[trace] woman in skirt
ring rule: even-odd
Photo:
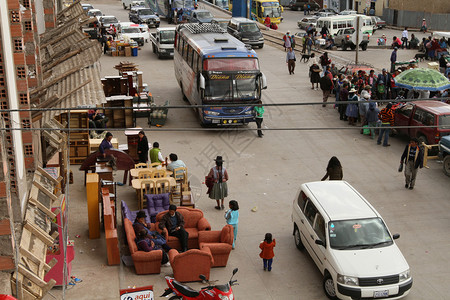
[[[217,204],[218,205],[214,207],[219,210],[224,208],[224,199],[228,194],[227,184],[228,178],[228,174],[223,164],[224,161],[221,156],[217,156],[215,160],[216,166],[211,169],[208,175],[208,177],[213,179],[214,184],[209,194],[210,199],[216,200]]]
[[[349,123],[349,125],[355,125],[359,115],[358,103],[349,103],[347,106],[346,111],[346,115],[348,119]],[[358,101],[358,97],[355,93],[357,92],[353,86],[349,93],[348,101]]]

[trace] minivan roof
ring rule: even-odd
[[[320,181],[302,184],[302,189],[314,202],[320,205],[322,210],[326,213],[330,220],[340,220],[357,219],[378,217],[378,215],[371,205],[348,183],[345,181]]]
[[[440,101],[430,100],[422,100],[420,101],[414,101],[413,103],[418,107],[428,111],[432,112],[437,115],[448,114],[450,114],[450,105],[446,103]]]

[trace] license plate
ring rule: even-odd
[[[171,52],[170,55],[173,56],[174,54],[175,53]]]
[[[376,298],[388,297],[389,296],[389,292],[388,290],[384,290],[382,291],[374,291],[374,293],[373,297]]]

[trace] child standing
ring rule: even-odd
[[[232,225],[234,230],[234,237],[233,242],[232,249],[235,249],[235,243],[237,235],[238,225],[239,211],[239,206],[237,201],[236,200],[233,200],[229,201],[229,207],[230,209],[225,212],[225,217],[227,224]]]
[[[267,233],[266,232],[264,241],[261,242],[259,246],[262,251],[261,250],[260,256],[263,260],[264,271],[267,270],[270,272],[272,268],[272,264],[274,255],[273,249],[276,245],[276,243],[275,239],[272,239],[272,235],[271,233]]]

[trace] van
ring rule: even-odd
[[[297,248],[301,250],[305,248],[323,275],[323,288],[327,297],[331,299],[370,299],[381,298],[398,299],[408,295],[413,283],[408,264],[394,241],[400,237],[398,234],[391,235],[382,217],[369,202],[346,181],[322,181],[302,184],[298,193],[293,202],[292,216],[294,241]]]
[[[443,136],[450,135],[450,105],[441,101],[431,100],[421,100],[419,101],[409,102],[399,108],[395,109],[395,113],[394,126],[410,126],[415,128],[398,128],[396,129],[399,133],[404,134],[412,138],[417,138],[420,143],[424,143],[430,145],[438,143]]]
[[[227,31],[236,38],[241,41],[245,44],[251,45],[252,47],[256,47],[263,48],[264,44],[264,38],[256,22],[252,20],[246,18],[238,17],[234,17],[236,18],[231,18],[229,22],[227,27]]]
[[[357,17],[361,17],[360,26],[360,30],[365,34],[369,34],[369,36],[372,36],[375,24],[373,24],[371,17],[360,15],[348,14],[350,15],[339,15],[335,16],[319,17],[317,21],[317,27],[319,30],[324,26],[328,28],[330,35],[336,35],[339,30],[342,29],[352,28],[356,28],[356,23]]]

